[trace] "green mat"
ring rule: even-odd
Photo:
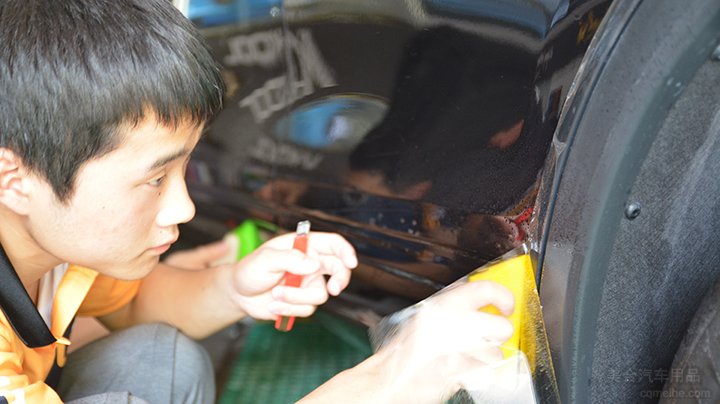
[[[223,404],[252,403],[279,404],[292,403],[307,394],[339,372],[355,365],[369,356],[372,352],[365,328],[361,326],[327,313],[318,312],[310,319],[296,319],[293,330],[287,333],[280,332],[274,329],[273,323],[261,322],[253,325],[242,350],[233,366],[218,403]]]

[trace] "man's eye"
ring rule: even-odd
[[[148,185],[155,187],[156,187],[160,186],[165,178],[164,174],[163,176],[159,177],[148,182]]]

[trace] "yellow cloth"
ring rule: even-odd
[[[57,341],[49,346],[32,349],[25,346],[22,341],[15,333],[2,312],[0,312],[0,397],[4,397],[9,403],[61,403],[60,397],[44,382],[57,356],[59,365],[64,365],[65,348],[70,343],[63,336],[68,326],[76,314],[86,316],[100,316],[111,313],[128,304],[134,297],[139,289],[140,281],[122,281],[99,274],[91,269],[70,265],[59,285],[53,300],[51,330]]]

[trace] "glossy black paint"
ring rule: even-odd
[[[357,248],[362,266],[355,273],[352,290],[342,296],[381,315],[424,297],[527,239],[540,176],[563,103],[582,57],[608,5],[606,1],[385,1],[360,2],[296,1],[269,7],[269,16],[206,28],[205,33],[223,67],[229,90],[225,108],[211,124],[188,169],[189,188],[198,208],[198,218],[183,228],[183,236],[200,240],[213,239],[244,218],[260,218],[289,231],[300,219],[311,219],[314,229],[337,231],[347,237]]]

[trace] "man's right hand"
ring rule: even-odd
[[[304,398],[302,403],[332,403],[336,402],[357,403],[440,403],[447,400],[460,389],[463,379],[480,377],[494,365],[504,360],[499,346],[511,337],[513,330],[512,323],[505,317],[514,311],[514,298],[508,289],[497,283],[489,281],[478,281],[459,285],[425,300],[417,307],[418,311],[404,324],[395,337],[385,343],[379,351],[355,367],[339,374]],[[494,305],[503,315],[492,315],[479,310],[488,305]]]
[[[505,317],[480,311],[484,306],[492,305],[505,315],[511,315],[514,309],[514,298],[508,289],[498,283],[489,281],[478,281],[463,284],[423,301],[414,317],[404,325],[400,333],[375,354],[383,358],[382,370],[390,398],[395,402],[433,403],[445,401],[460,389],[461,380],[492,364],[502,361],[504,357],[499,347],[513,335],[512,323]]]

